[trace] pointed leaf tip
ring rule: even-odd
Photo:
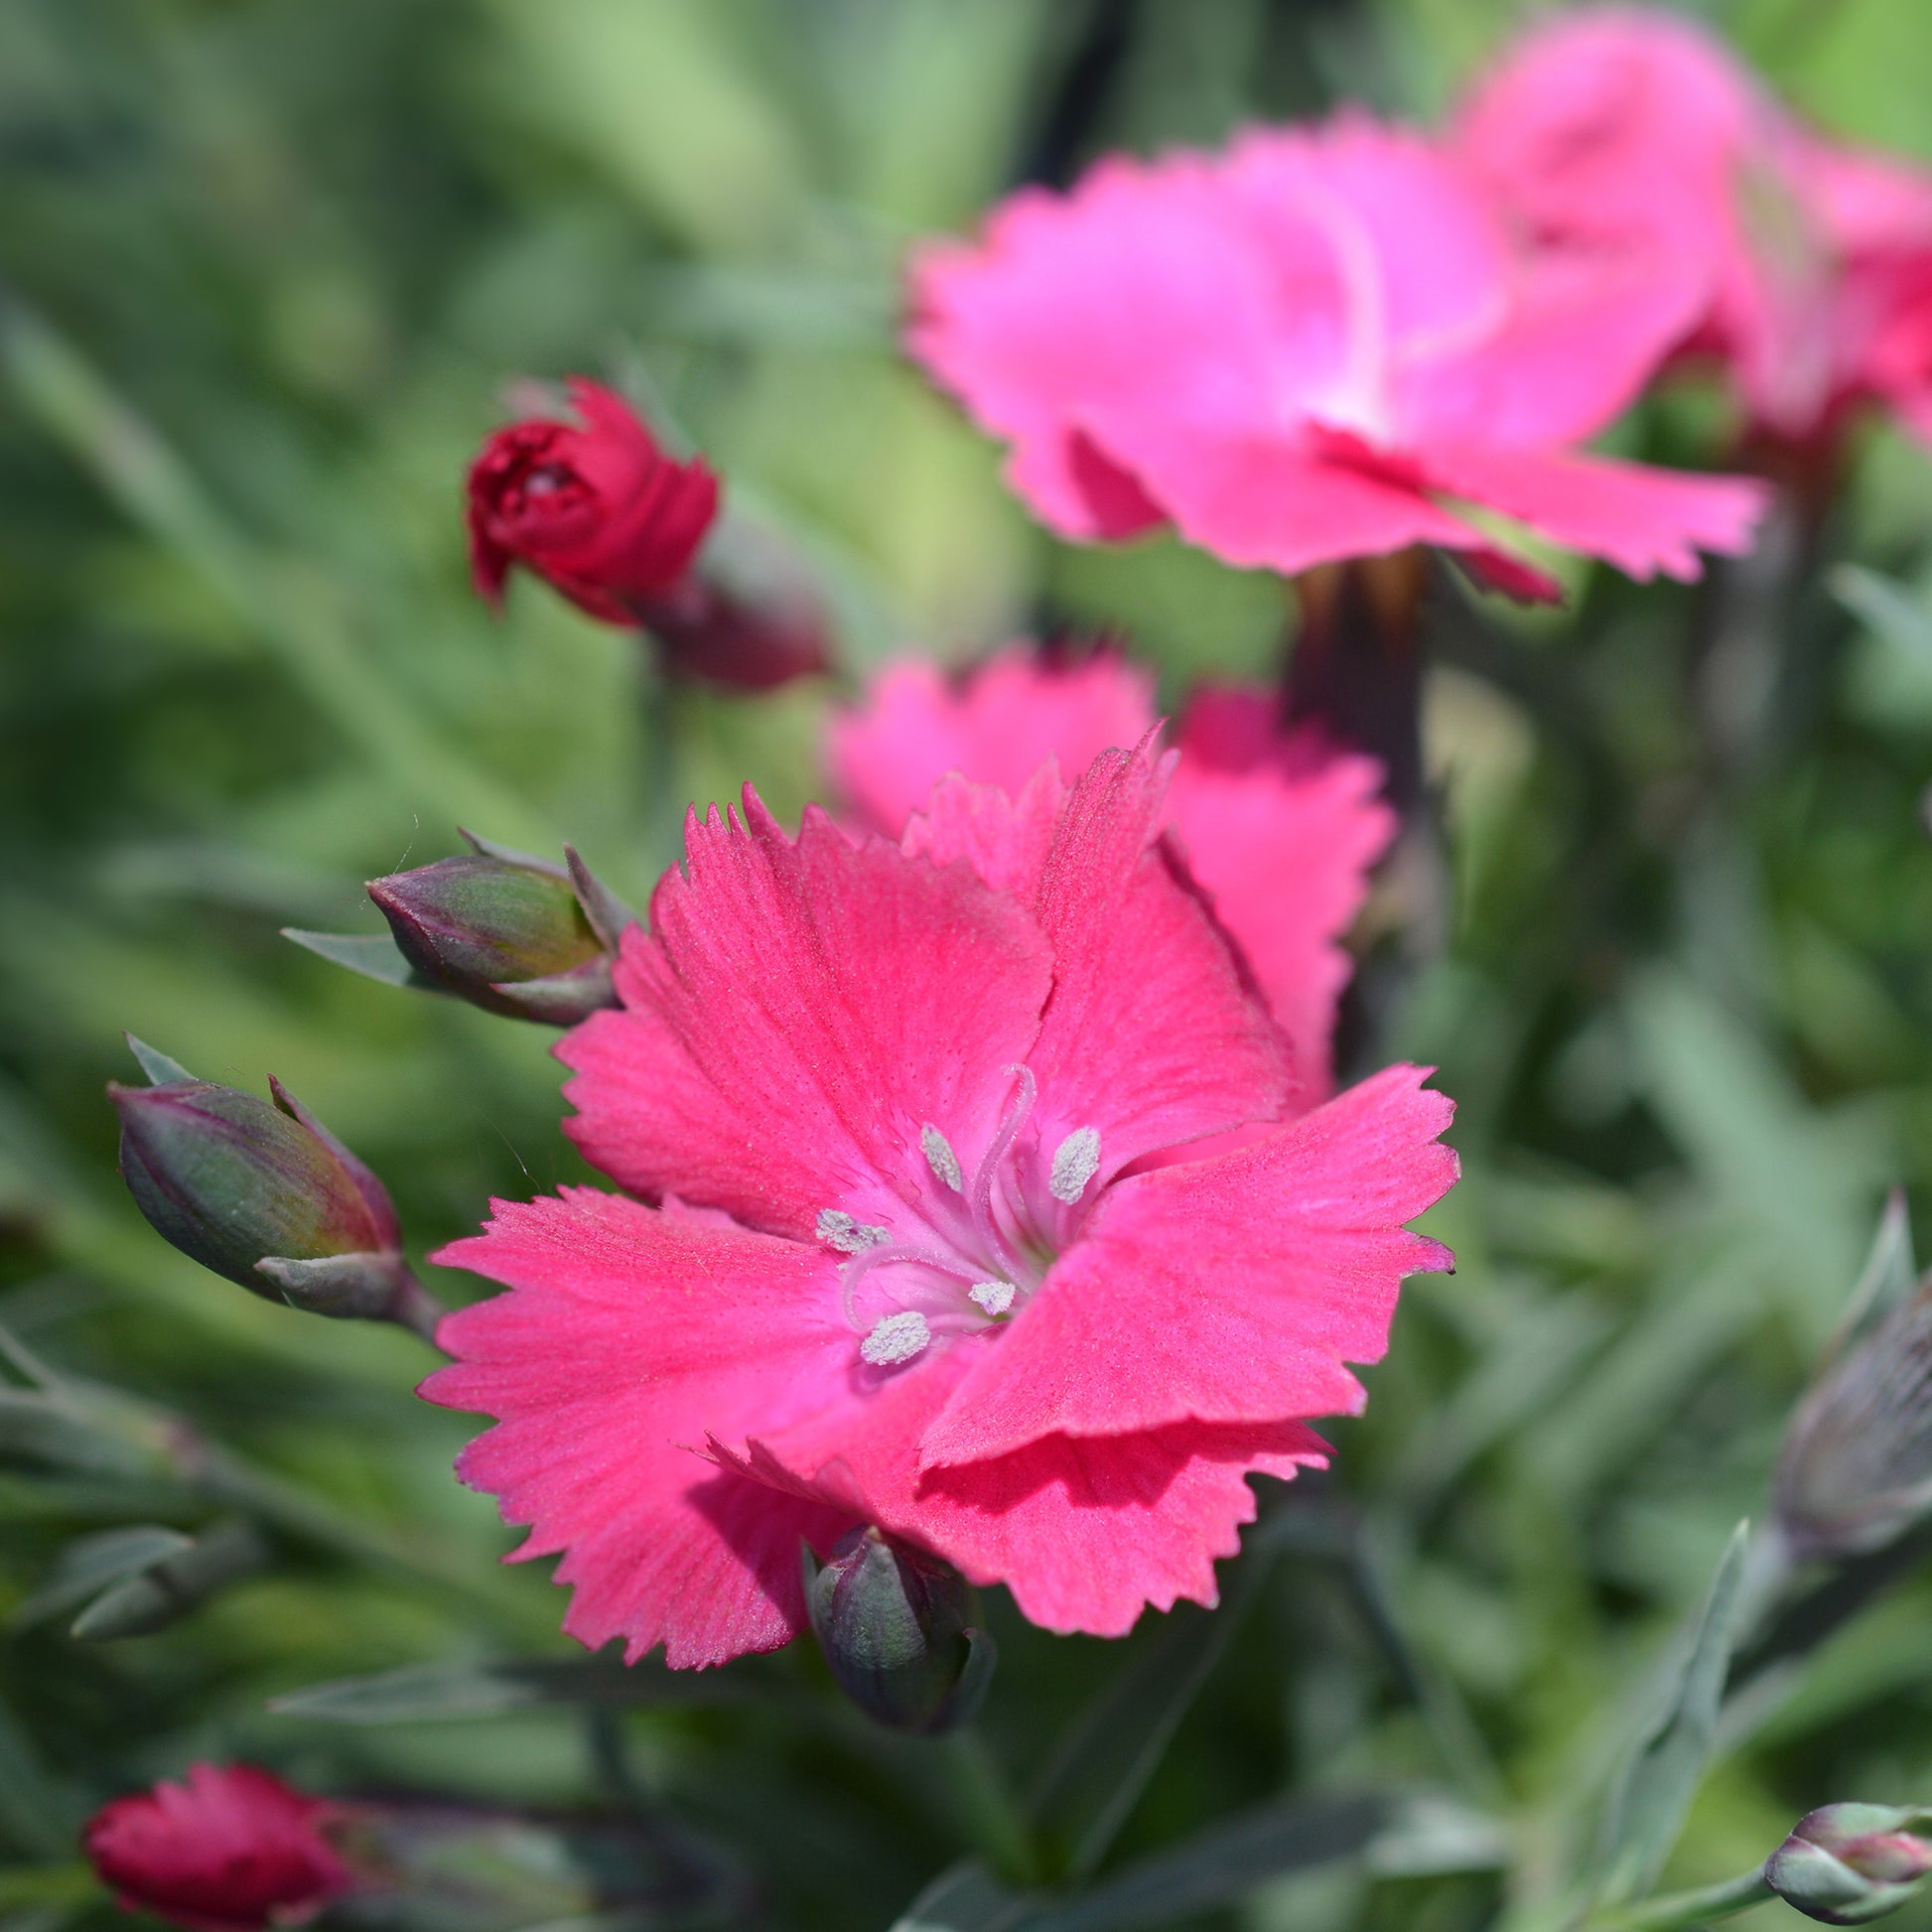
[[[373,935],[337,934],[294,928],[282,928],[282,936],[323,958],[384,984],[438,991],[445,991],[417,973],[388,933]]]
[[[196,1081],[196,1076],[177,1061],[154,1048],[130,1033],[125,1033],[124,1037],[131,1051],[141,1066],[152,1086]]]

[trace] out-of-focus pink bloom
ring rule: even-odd
[[[130,1909],[145,1909],[193,1932],[260,1932],[272,1925],[300,1925],[353,1885],[352,1873],[322,1831],[338,1808],[289,1786],[256,1765],[192,1764],[184,1784],[158,1783],[152,1790],[112,1800],[91,1818],[82,1834],[85,1853],[99,1875]]]
[[[565,1627],[594,1647],[621,1635],[632,1659],[661,1641],[674,1667],[779,1646],[805,1626],[797,1556],[868,1522],[1013,1593],[1027,1616],[1053,1629],[1123,1633],[1145,1605],[1214,1599],[1213,1568],[1254,1514],[1250,1474],[1286,1475],[1326,1455],[1306,1419],[1356,1410],[1363,1390],[1344,1364],[1380,1356],[1402,1275],[1448,1265],[1447,1251],[1403,1227],[1452,1183],[1455,1158],[1436,1141],[1451,1110],[1415,1067],[1396,1067],[1290,1122],[1286,1045],[1166,845],[1166,761],[1147,744],[1099,757],[1070,788],[1045,764],[1015,794],[949,777],[897,841],[853,838],[815,809],[792,840],[748,789],[744,816],[688,822],[686,869],[668,872],[617,968],[624,1004],[566,1036],[574,1137],[595,1164],[651,1204],[584,1189],[516,1206],[441,1255],[512,1290],[449,1317],[439,1337],[457,1359],[424,1384],[429,1399],[497,1419],[463,1454],[460,1473],[532,1531],[519,1556],[565,1553],[556,1576],[576,1588]],[[1248,1144],[1187,1160],[1186,1146],[1246,1125]]]
[[[1419,137],[1349,114],[1315,130],[1247,133],[1222,155],[1103,160],[1067,195],[1026,190],[995,209],[978,241],[930,245],[912,263],[910,350],[1013,450],[1009,479],[1043,522],[1073,539],[1125,538],[1165,522],[1231,563],[1287,571],[1423,544],[1442,545],[1512,594],[1555,595],[1550,583],[1463,518],[1458,504],[1502,513],[1559,544],[1606,559],[1636,577],[1698,575],[1697,550],[1741,551],[1761,508],[1762,490],[1748,481],[1673,475],[1579,450],[1637,394],[1683,326],[1683,297],[1625,250],[1521,248],[1460,164]]]
[[[1331,1090],[1331,1030],[1351,961],[1339,941],[1366,897],[1369,870],[1396,832],[1396,816],[1377,796],[1382,773],[1372,758],[1326,753],[1313,733],[1283,733],[1276,700],[1266,691],[1220,687],[1197,692],[1180,720],[1177,760],[1168,792],[1169,828],[1183,858],[1291,1041],[1299,1105],[1313,1105]],[[927,660],[902,659],[878,674],[860,705],[835,715],[828,726],[828,765],[838,791],[874,829],[894,837],[949,771],[1015,792],[1049,756],[1065,773],[1080,773],[1102,750],[1137,744],[1156,723],[1152,675],[1111,652],[1059,663],[1015,644],[955,682]]]
[[[1717,39],[1681,17],[1634,7],[1568,12],[1534,31],[1479,84],[1458,120],[1456,149],[1535,243],[1606,247],[1648,261],[1658,283],[1675,291],[1684,313],[1677,346],[1724,358],[1753,427],[1794,445],[1810,442],[1858,401],[1885,400],[1922,434],[1932,434],[1932,176],[1879,155],[1828,142],[1784,111]]]

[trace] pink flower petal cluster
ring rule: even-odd
[[[352,1874],[322,1829],[338,1808],[295,1789],[256,1765],[195,1763],[183,1784],[160,1782],[152,1790],[112,1800],[83,1829],[83,1850],[97,1872],[128,1908],[148,1910],[192,1932],[261,1932],[270,1925],[299,1925],[353,1886]]]
[[[1262,688],[1212,687],[1197,692],[1178,722],[1176,761],[1168,791],[1168,830],[1290,1042],[1299,1105],[1313,1105],[1331,1089],[1331,1042],[1336,1005],[1352,966],[1340,940],[1367,896],[1369,871],[1394,836],[1397,817],[1379,798],[1381,769],[1372,758],[1328,752],[1313,733],[1281,730],[1276,699]],[[902,659],[878,673],[860,704],[834,715],[827,729],[827,763],[835,788],[872,829],[896,838],[938,780],[952,772],[1017,793],[1035,768],[1052,757],[1063,770],[1082,770],[1105,749],[1139,743],[1156,723],[1153,674],[1111,652],[1057,660],[1016,643],[955,681],[924,659]]]
[[[1165,832],[1170,761],[1148,744],[1103,755],[1070,786],[1048,762],[1015,793],[948,777],[897,840],[852,837],[816,809],[791,839],[747,789],[744,814],[689,820],[685,868],[667,873],[616,969],[624,1008],[594,1017],[563,1041],[577,1144],[636,1199],[586,1189],[496,1210],[488,1228],[440,1255],[512,1291],[448,1317],[439,1337],[456,1359],[424,1384],[429,1399],[497,1419],[463,1454],[460,1473],[532,1531],[519,1556],[562,1553],[557,1579],[575,1587],[565,1627],[593,1646],[621,1636],[632,1659],[660,1642],[675,1667],[782,1645],[805,1625],[797,1554],[870,1522],[1013,1593],[1026,1616],[1057,1630],[1123,1633],[1147,1604],[1214,1600],[1214,1569],[1256,1510],[1247,1479],[1324,1460],[1308,1419],[1355,1411],[1364,1397],[1347,1365],[1380,1357],[1402,1276],[1449,1265],[1447,1251],[1403,1227],[1452,1184],[1455,1157],[1437,1142],[1451,1109],[1414,1067],[1395,1067],[1292,1121],[1288,1052]],[[1244,1143],[1187,1159],[1186,1146],[1245,1128]]]
[[[1066,195],[1025,190],[993,211],[979,240],[929,245],[912,262],[910,351],[1012,450],[1010,481],[1044,523],[1073,539],[1123,538],[1165,523],[1230,563],[1287,571],[1423,544],[1443,546],[1515,594],[1554,594],[1551,586],[1462,512],[1492,511],[1639,577],[1698,575],[1697,550],[1741,551],[1762,508],[1762,490],[1745,480],[1677,476],[1580,450],[1632,400],[1682,330],[1683,295],[1627,250],[1523,248],[1461,162],[1420,136],[1349,113],[1317,129],[1248,132],[1222,154],[1101,161]]]
[[[1567,12],[1532,33],[1478,85],[1458,119],[1455,148],[1509,214],[1541,245],[1609,247],[1647,261],[1659,286],[1676,289],[1684,313],[1677,347],[1723,357],[1754,427],[1797,444],[1810,440],[1858,401],[1886,401],[1922,435],[1932,436],[1932,176],[1874,153],[1829,142],[1777,105],[1719,40],[1685,18],[1646,9],[1609,7]]]

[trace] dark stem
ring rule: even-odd
[[[431,1345],[439,1347],[437,1329],[440,1321],[452,1311],[424,1287],[411,1272],[404,1266],[390,1313],[390,1319],[414,1332]]]

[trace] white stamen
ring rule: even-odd
[[[1052,1157],[1049,1175],[1049,1188],[1054,1198],[1068,1205],[1076,1202],[1098,1170],[1100,1159],[1100,1139],[1096,1129],[1090,1126],[1075,1130],[1062,1141]]]
[[[862,1360],[873,1366],[892,1366],[910,1360],[924,1350],[932,1336],[925,1316],[917,1311],[905,1311],[885,1317],[876,1324],[860,1346]]]
[[[820,1211],[816,1218],[815,1229],[817,1237],[838,1251],[851,1256],[890,1242],[891,1237],[887,1228],[858,1222],[854,1216],[841,1210],[828,1208]]]
[[[960,1162],[945,1137],[937,1127],[928,1123],[922,1127],[920,1137],[923,1153],[935,1175],[949,1188],[956,1192],[964,1191],[964,1176]]]
[[[1007,1312],[1014,1303],[1017,1293],[1016,1286],[1010,1282],[995,1280],[979,1283],[968,1290],[969,1299],[990,1316],[997,1317]]]

